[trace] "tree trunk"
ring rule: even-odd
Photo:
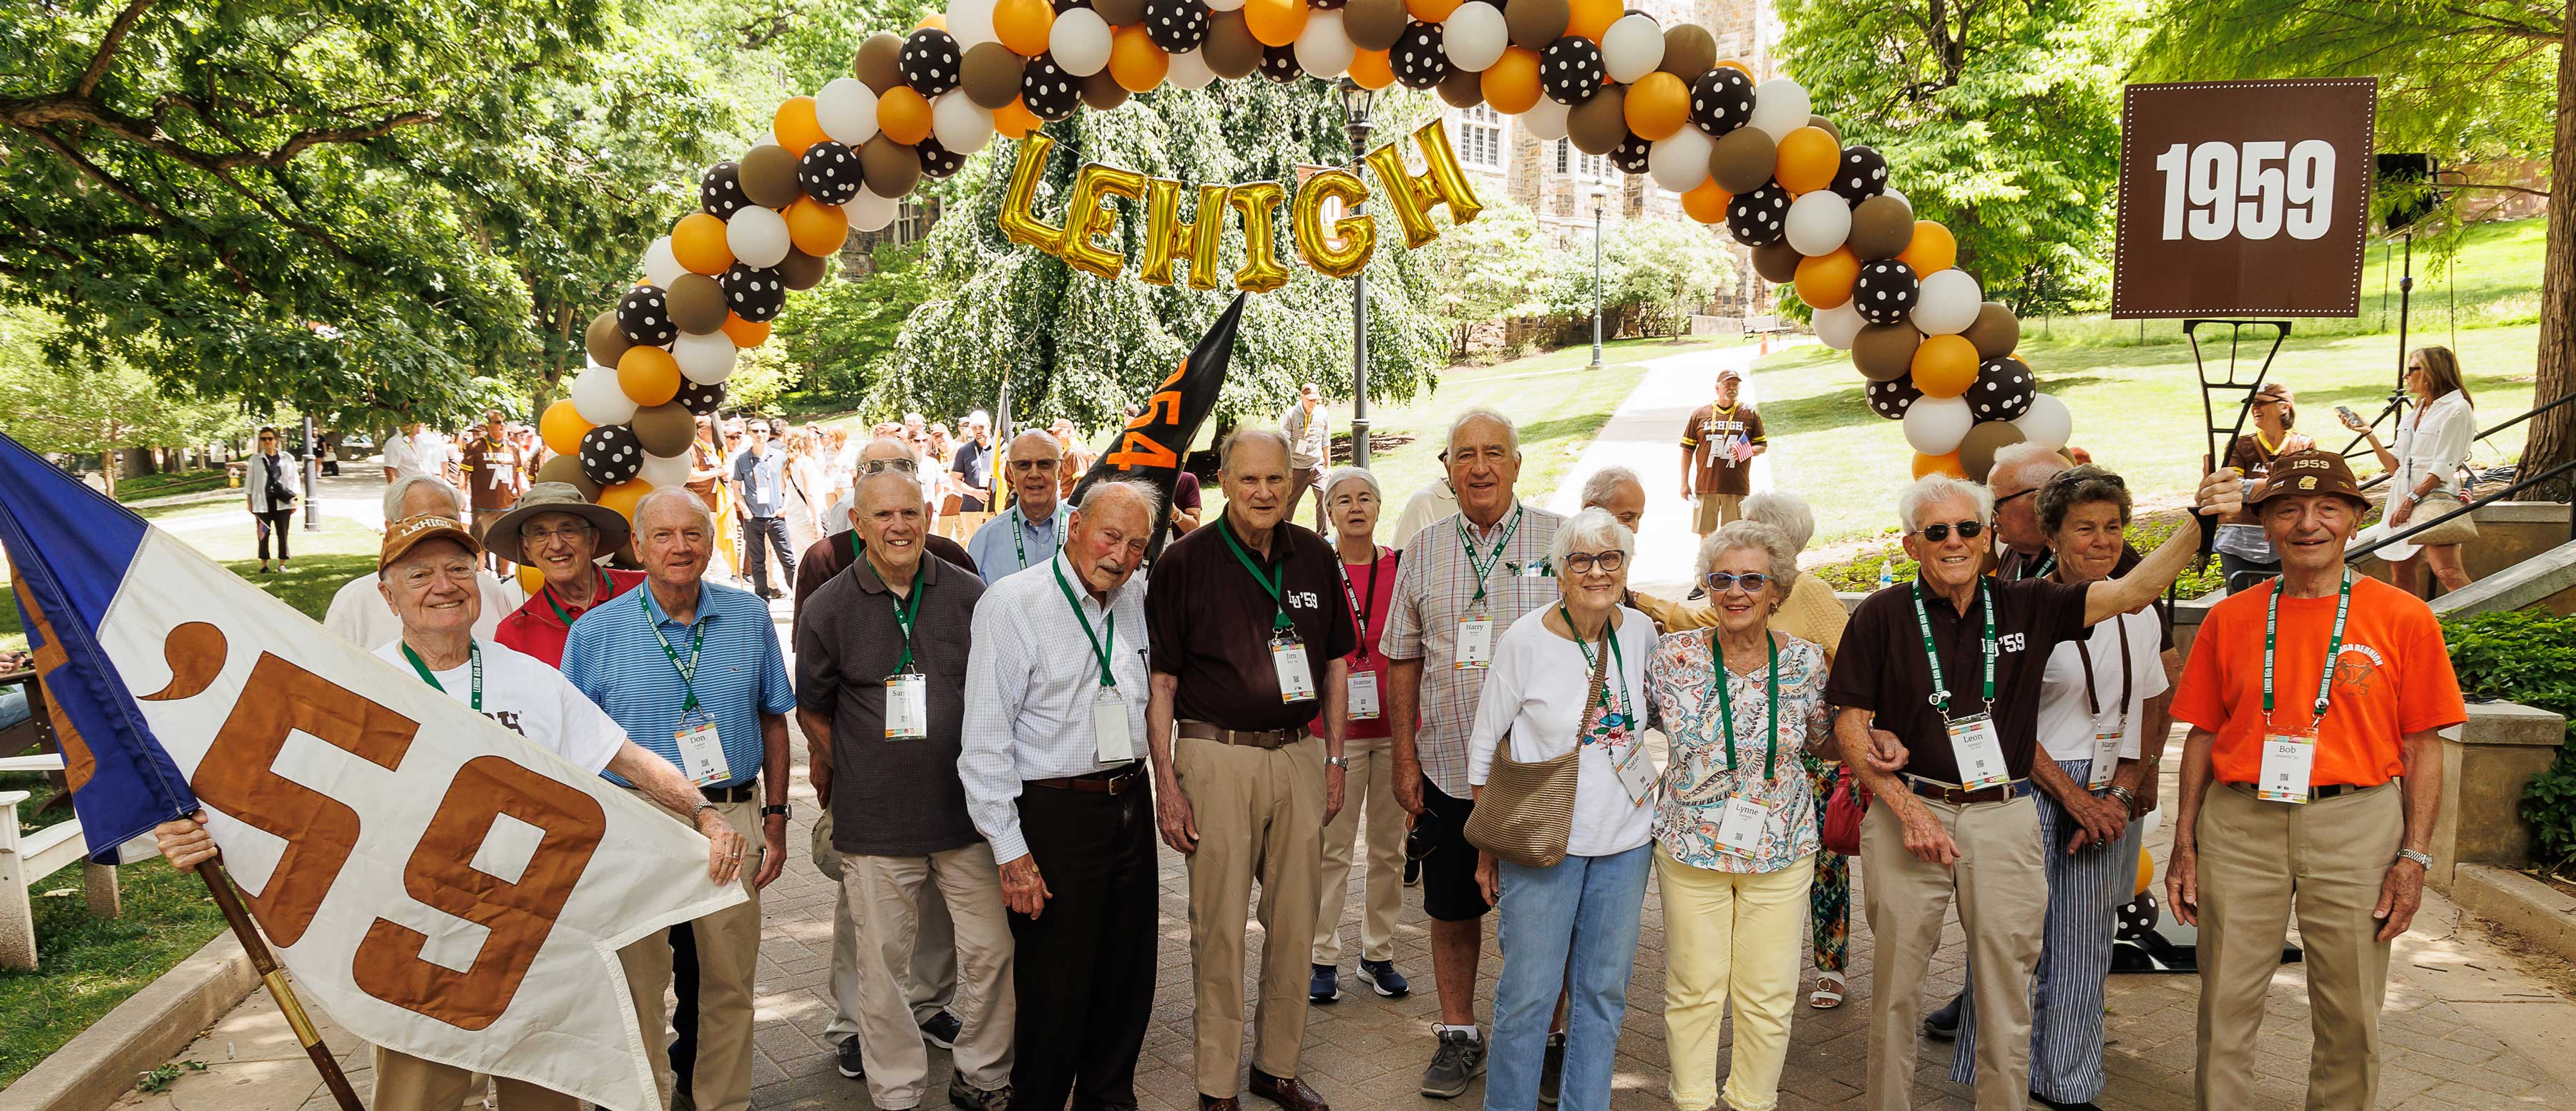
[[[2544,404],[2576,390],[2576,0],[2571,0],[2563,18],[2542,283],[2535,403]],[[2534,418],[2519,470],[2531,476],[2576,457],[2576,403]],[[2566,498],[2573,484],[2567,475],[2518,495],[2526,499]]]

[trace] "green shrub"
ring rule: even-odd
[[[2576,616],[2559,616],[2543,612],[2484,613],[2445,623],[2445,637],[2463,689],[2472,698],[2505,700],[2540,708],[2576,720]],[[2533,826],[2535,859],[2550,867],[2576,864],[2576,727],[2572,727],[2554,763],[2527,786],[2520,807],[2521,817]]]

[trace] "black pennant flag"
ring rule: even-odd
[[[1166,538],[1175,486],[1188,448],[1217,401],[1225,379],[1247,295],[1239,293],[1227,310],[1211,326],[1172,374],[1161,382],[1143,404],[1142,411],[1122,428],[1075,488],[1076,502],[1095,482],[1116,478],[1139,479],[1152,484],[1158,492],[1158,512],[1149,554],[1158,556]]]

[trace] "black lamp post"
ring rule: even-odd
[[[1367,370],[1367,286],[1363,271],[1353,277],[1352,449],[1354,466],[1367,467],[1370,459]],[[1359,168],[1371,128],[1370,111],[1374,91],[1362,87],[1348,76],[1339,80],[1339,91],[1346,114],[1346,130],[1350,139],[1354,170]],[[1360,215],[1362,206],[1355,204],[1350,211],[1353,216]]]
[[[1601,305],[1602,280],[1601,275],[1601,250],[1603,230],[1603,215],[1608,190],[1605,184],[1597,180],[1592,183],[1591,194],[1595,209],[1595,227],[1593,261],[1593,317],[1591,361],[1587,369],[1598,370],[1603,366],[1603,335]]]

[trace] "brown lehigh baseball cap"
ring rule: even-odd
[[[418,544],[434,539],[449,539],[463,546],[469,554],[480,556],[484,550],[464,525],[455,518],[436,514],[423,514],[396,521],[387,527],[379,559],[380,572]]]
[[[2371,503],[2362,493],[2346,460],[2337,453],[2316,448],[2282,454],[2274,459],[2264,480],[2245,501],[2248,506],[2258,506],[2275,496],[2321,494],[2341,496],[2354,503],[2359,510],[2367,511]]]

